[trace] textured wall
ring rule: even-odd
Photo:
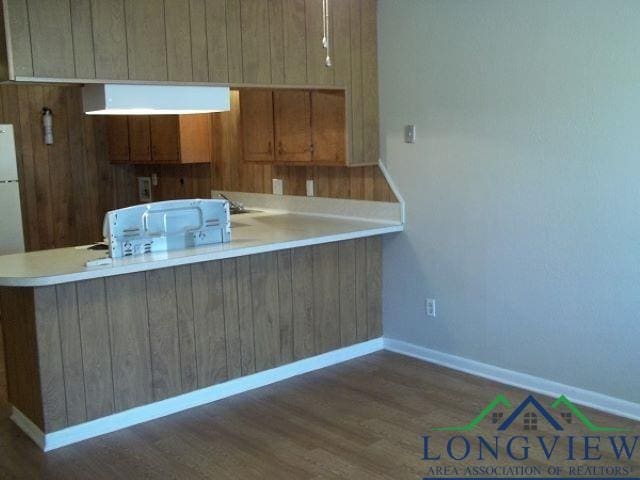
[[[385,239],[384,327],[386,336],[640,403],[640,376],[631,374],[640,363],[640,186],[640,52],[637,33],[640,22],[640,2],[604,0],[456,1],[379,1],[379,36],[382,155],[407,202],[408,224],[405,234]],[[410,122],[417,124],[418,142],[414,146],[402,143],[402,126]],[[439,317],[429,320],[424,314],[424,297],[436,297]]]

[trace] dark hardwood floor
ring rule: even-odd
[[[515,406],[527,396],[527,392],[387,352],[381,352],[198,408],[44,454],[7,418],[0,419],[0,478],[42,479],[217,479],[422,479],[433,462],[423,461],[423,434],[444,439],[450,432],[433,432],[434,427],[466,424],[500,393],[504,393]],[[583,412],[596,424],[628,427],[637,435],[640,431],[640,424],[584,408]],[[496,435],[496,427],[488,418],[471,435]],[[545,459],[532,450],[529,465],[546,466]],[[535,436],[554,433],[541,422]],[[608,455],[603,462],[610,465],[622,464]],[[575,422],[572,427],[581,435],[586,433]],[[523,425],[517,425],[513,434],[523,434]],[[547,406],[551,400],[535,396]],[[634,460],[633,467],[639,469],[640,463]]]

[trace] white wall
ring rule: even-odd
[[[640,3],[636,0],[379,0],[379,41],[382,156],[407,202],[408,222],[406,233],[385,240],[384,328],[385,336],[640,403]],[[402,128],[407,123],[417,124],[418,144],[407,145],[402,142]],[[424,297],[436,297],[439,317],[430,320],[424,314]]]

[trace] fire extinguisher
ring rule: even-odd
[[[44,107],[42,110],[42,121],[44,140],[45,145],[52,145],[54,140],[53,133],[53,117],[51,109]]]

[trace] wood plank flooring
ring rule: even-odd
[[[0,420],[0,478],[93,479],[169,478],[185,479],[420,479],[428,474],[428,464],[422,458],[422,436],[435,427],[467,423],[500,392],[516,403],[524,399],[527,392],[387,352],[374,354],[194,409],[45,454],[41,453],[6,417]],[[596,424],[627,427],[637,436],[640,424],[583,408],[583,412]],[[479,433],[495,435],[495,425],[480,425]],[[546,465],[545,460],[532,454],[528,465]],[[514,425],[514,434],[523,434],[522,425]],[[615,459],[606,458],[602,463],[617,465]],[[541,425],[537,435],[551,433]],[[630,465],[637,471],[640,463],[636,460]],[[536,395],[545,405],[550,400]]]

